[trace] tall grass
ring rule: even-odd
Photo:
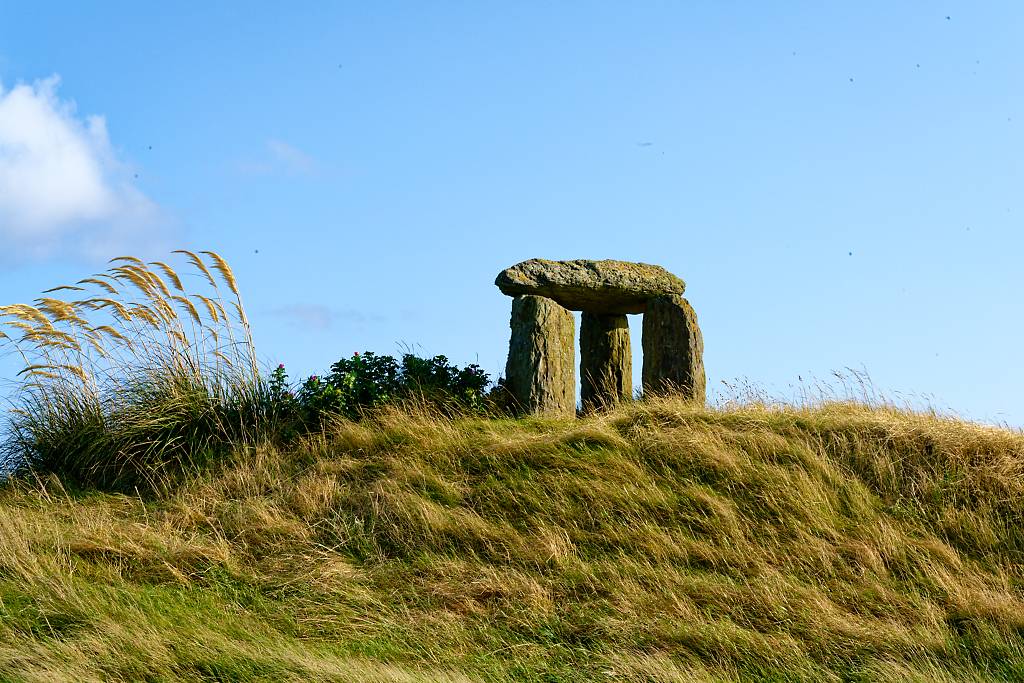
[[[423,406],[414,411],[390,406],[357,423],[340,420],[284,449],[270,445],[244,448],[151,497],[67,493],[59,481],[23,482],[0,491],[0,680],[281,680],[300,681],[457,680],[517,682],[820,681],[1024,681],[1024,435],[942,417],[840,402],[801,408],[757,405],[711,409],[662,396],[577,420],[451,418]]]
[[[650,397],[575,421],[452,416],[425,403],[384,406],[356,422],[335,418],[284,447],[269,441],[273,416],[235,279],[226,261],[211,252],[178,252],[188,271],[120,256],[106,272],[49,291],[32,303],[0,307],[0,344],[23,362],[6,451],[39,477],[0,488],[0,680],[387,680],[602,681],[1024,681],[1024,434],[886,406],[863,380],[843,389],[863,399],[841,402],[804,397],[802,406],[787,406],[756,393],[711,409],[671,396]],[[67,482],[126,490],[150,486],[153,495],[75,494]],[[211,467],[190,467],[219,453]]]
[[[4,454],[23,471],[56,472],[82,484],[121,488],[153,485],[161,475],[197,462],[229,444],[254,438],[261,426],[264,389],[259,375],[251,331],[234,274],[226,261],[214,252],[175,251],[188,269],[181,272],[165,261],[146,262],[131,256],[114,257],[108,270],[44,292],[33,304],[0,305],[0,348],[21,360]]]

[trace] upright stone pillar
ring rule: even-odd
[[[706,399],[706,381],[703,360],[703,341],[694,310],[686,299],[678,295],[667,295],[651,298],[644,313],[642,335],[643,357],[642,382],[645,393],[680,393],[686,398],[704,403]]]
[[[506,386],[523,411],[527,413],[561,417],[576,417],[575,388],[575,355],[574,348],[575,326],[572,313],[547,297],[531,295],[520,295],[513,298],[511,321],[511,337],[505,376]]]
[[[627,315],[610,315],[590,313],[583,311],[581,319],[580,345],[581,357],[580,371],[581,383],[581,396],[584,412],[611,407],[623,400],[627,400],[632,397],[631,352]]]

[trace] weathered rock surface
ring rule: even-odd
[[[513,297],[510,344],[505,376],[506,385],[522,412],[572,418],[576,413],[575,388],[575,354],[574,350],[575,324],[572,313],[550,299],[538,296],[526,295]]]
[[[584,412],[612,407],[623,400],[628,400],[632,395],[632,359],[628,321],[626,315],[607,315],[584,312],[581,317],[580,347],[581,351],[580,375],[581,379],[581,397]]]
[[[703,341],[694,310],[685,298],[677,296],[660,296],[650,300],[643,318],[642,339],[643,357],[642,382],[645,393],[679,393],[693,400],[703,403],[706,399],[706,381],[703,360]]]
[[[539,259],[531,259],[507,268],[498,275],[495,284],[507,295],[538,295],[552,299],[565,308],[593,313],[616,314],[641,313],[645,311],[648,300],[658,296],[683,294],[686,283],[660,266],[612,260],[586,260],[554,261]]]

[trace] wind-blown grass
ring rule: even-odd
[[[57,289],[77,297],[0,307],[0,344],[23,360],[21,392],[6,448],[23,462],[22,475],[0,487],[0,680],[670,681],[1003,681],[1024,679],[1024,438],[1017,432],[881,405],[824,400],[797,407],[747,400],[709,409],[669,396],[651,397],[576,421],[453,416],[424,405],[385,406],[355,422],[331,418],[286,445],[275,439],[275,413],[257,369],[251,335],[233,273],[217,254],[181,252],[201,290],[194,294],[171,264],[119,257],[106,272]]]
[[[712,410],[660,397],[576,421],[449,418],[427,412],[384,411],[359,423],[338,421],[286,451],[269,446],[245,448],[151,497],[69,494],[57,479],[21,480],[0,493],[0,680],[105,680],[868,681],[1008,681],[1024,677],[1024,435],[946,418],[845,403],[796,408],[749,405]]]
[[[131,256],[116,257],[107,271],[48,291],[32,304],[0,305],[0,347],[22,360],[5,454],[22,468],[40,472],[57,472],[68,480],[87,485],[122,488],[153,484],[159,473],[181,469],[232,443],[242,443],[260,428],[264,389],[256,364],[251,332],[234,275],[223,258],[212,252],[195,253],[179,250],[194,272],[181,275],[167,262],[145,263]],[[195,293],[185,287],[190,278],[200,284]],[[73,293],[74,299],[55,299],[57,292]]]

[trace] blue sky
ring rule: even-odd
[[[782,395],[803,380],[847,367],[864,368],[883,393],[931,397],[936,405],[979,420],[1024,425],[1024,369],[1018,361],[1024,291],[1021,187],[1024,7],[1016,3],[913,2],[373,3],[82,3],[33,1],[0,5],[0,240],[0,302],[30,301],[43,289],[86,276],[122,252],[157,258],[176,247],[217,250],[233,264],[243,289],[261,357],[301,375],[321,370],[356,349],[396,353],[401,343],[500,373],[507,348],[509,301],[492,284],[498,270],[526,258],[615,258],[660,264],[684,278],[703,327],[710,386],[741,378]],[[71,137],[54,147],[52,129]],[[638,352],[639,318],[631,319]]]

